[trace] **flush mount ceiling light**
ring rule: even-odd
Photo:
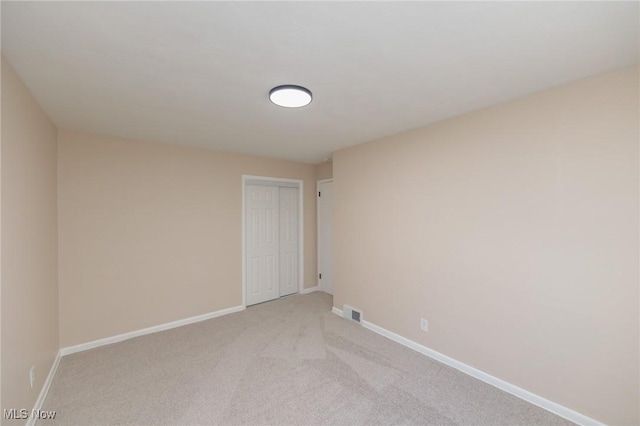
[[[279,106],[293,108],[303,107],[312,102],[312,92],[303,87],[295,85],[281,85],[270,90],[269,95],[271,102]]]

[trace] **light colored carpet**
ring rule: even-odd
[[[298,295],[251,307],[242,312],[63,357],[44,406],[44,410],[57,410],[56,421],[44,420],[39,424],[91,425],[96,424],[180,425],[184,424],[311,425],[433,425],[456,424],[481,425],[550,425],[570,423],[550,413],[415,352],[331,313],[332,297],[322,292],[305,295]]]

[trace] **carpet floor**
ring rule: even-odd
[[[85,425],[442,425],[551,425],[572,423],[400,345],[331,313],[332,297],[318,292],[305,295],[297,295],[250,307],[242,312],[145,336],[63,357],[43,408],[57,411],[56,420],[40,420],[38,424]]]

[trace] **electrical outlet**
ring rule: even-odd
[[[30,373],[30,384],[31,388],[33,388],[35,380],[35,366],[31,366]]]
[[[420,327],[422,331],[428,332],[428,321],[425,319],[421,319],[420,323]]]

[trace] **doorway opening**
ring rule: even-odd
[[[318,255],[318,290],[323,291],[329,294],[333,295],[333,179],[326,179],[317,182],[317,225],[318,229],[317,233]]]

